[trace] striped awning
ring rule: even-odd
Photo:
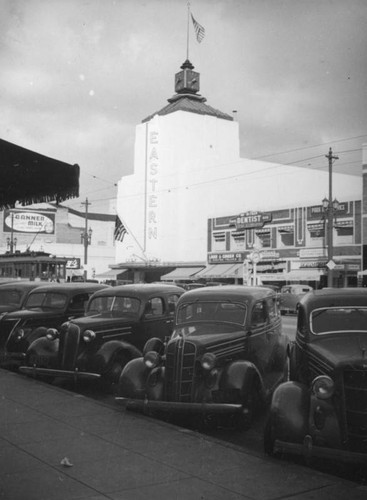
[[[159,278],[163,281],[168,281],[172,280],[172,281],[180,279],[195,279],[198,272],[202,270],[204,266],[199,266],[201,267],[179,267],[168,273],[164,275]]]

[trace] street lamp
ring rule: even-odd
[[[88,252],[88,247],[91,243],[92,233],[93,232],[91,228],[87,229],[87,225],[84,230],[84,231],[81,232],[81,241],[84,245],[84,279],[86,282],[87,278],[87,272]]]
[[[7,248],[9,248],[10,252],[10,253],[14,253],[14,252],[16,249],[17,241],[17,237],[13,238],[13,235],[10,236],[12,237],[7,237]]]

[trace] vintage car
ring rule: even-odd
[[[271,454],[286,453],[342,460],[362,460],[367,464],[367,289],[361,288],[348,289],[326,289],[309,292],[301,301],[298,312],[296,339],[290,351],[290,381],[280,385],[273,394],[268,421],[265,428],[264,441],[266,451]]]
[[[56,282],[36,287],[29,293],[23,305],[22,309],[6,313],[0,317],[0,363],[2,367],[16,368],[23,363],[29,346],[34,340],[46,334],[47,328],[52,327],[56,328],[67,320],[84,315],[86,304],[93,293],[107,286],[105,285],[81,283],[60,284]]]
[[[8,283],[0,284],[0,318],[4,313],[21,309],[29,293],[35,288],[45,283],[40,282],[25,280],[14,280]]]
[[[241,427],[248,427],[253,417],[256,404],[265,400],[279,383],[285,380],[287,373],[287,354],[288,338],[281,333],[281,321],[275,293],[266,288],[229,285],[224,287],[207,287],[185,292],[178,301],[174,331],[165,346],[159,339],[151,339],[144,348],[144,356],[129,362],[122,371],[117,390],[117,401],[124,403],[128,409],[144,411],[148,413],[193,414],[214,421],[219,417]]]
[[[38,339],[30,345],[27,354],[27,366],[20,367],[21,372],[34,376],[61,377],[77,381],[82,379],[101,380],[103,388],[110,390],[118,380],[123,367],[130,359],[141,356],[144,345],[152,337],[158,337],[163,340],[172,333],[175,307],[180,295],[185,292],[182,288],[171,285],[145,284],[133,284],[113,287],[96,292],[88,303],[85,317],[67,321],[59,328],[50,328],[46,336]]]
[[[280,302],[280,311],[282,315],[289,313],[296,313],[301,299],[305,294],[312,290],[312,287],[307,285],[295,284],[293,285],[287,285],[282,287],[279,298]]]

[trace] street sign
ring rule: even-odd
[[[326,266],[331,270],[332,270],[336,267],[336,263],[332,260],[331,260],[327,262]]]
[[[249,259],[254,263],[258,263],[261,259],[261,255],[259,251],[255,250],[251,253],[250,252]]]

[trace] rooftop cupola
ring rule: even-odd
[[[181,65],[181,70],[175,76],[175,89],[176,95],[169,100],[170,101],[178,99],[184,95],[188,94],[195,97],[193,98],[199,99],[202,103],[207,100],[201,96],[197,94],[200,89],[200,73],[193,71],[194,67],[192,63],[188,59]]]

